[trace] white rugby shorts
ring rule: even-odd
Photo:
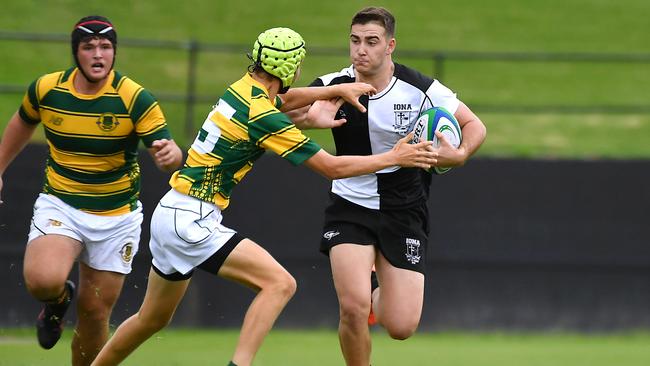
[[[105,216],[88,213],[72,207],[53,195],[40,193],[36,201],[27,244],[41,235],[56,234],[66,236],[81,242],[84,248],[77,259],[95,270],[110,271],[126,274],[131,273],[133,258],[138,251],[143,217],[141,203],[138,202],[137,209],[126,214],[113,216]]]
[[[153,214],[151,224],[151,237],[149,245],[151,253],[153,257],[152,262],[155,267],[164,274],[172,274],[178,272],[184,275],[191,271],[221,249],[228,240],[237,232],[222,225],[222,212],[216,205],[189,196],[171,189],[160,201]]]

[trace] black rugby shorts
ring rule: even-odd
[[[389,210],[373,210],[352,203],[334,194],[331,194],[331,203],[326,209],[320,248],[321,253],[328,255],[331,248],[339,244],[347,243],[363,245],[373,245],[378,248],[387,260],[395,267],[416,271],[425,274],[426,262],[426,251],[428,239],[428,212],[426,200],[419,205],[405,209]]]

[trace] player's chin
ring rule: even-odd
[[[364,61],[354,61],[353,65],[354,65],[355,70],[362,72],[366,72],[370,70],[370,65],[368,62]]]
[[[95,83],[103,80],[107,78],[110,70],[102,69],[101,71],[93,70],[87,73],[88,80]]]

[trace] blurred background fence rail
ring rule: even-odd
[[[575,53],[531,52],[478,52],[460,51],[397,49],[396,57],[429,63],[430,75],[445,83],[448,67],[456,62],[487,63],[562,63],[607,64],[616,70],[631,64],[650,64],[650,54],[636,53]],[[185,60],[184,90],[152,90],[159,100],[184,104],[184,136],[189,139],[195,134],[195,106],[199,103],[214,103],[215,95],[198,92],[199,58],[204,54],[242,55],[249,51],[250,45],[205,43],[193,40],[181,41],[125,38],[119,40],[119,47],[130,47],[140,49],[160,49],[183,53]],[[529,104],[525,102],[521,104],[503,103],[498,102],[492,103],[480,102],[472,104],[472,109],[478,112],[535,114],[540,113],[591,113],[646,114],[650,113],[650,104],[624,104],[616,102],[612,104],[597,102],[592,104],[576,103],[559,104],[555,103]],[[69,34],[59,34],[12,32],[0,30],[0,41],[10,41],[28,44],[33,42],[46,43],[69,43]],[[317,56],[322,58],[345,57],[349,51],[345,48],[323,47],[309,47],[308,51],[311,56]],[[0,94],[23,94],[26,88],[25,84],[6,83],[0,77]],[[603,93],[607,92],[607,86],[603,85]],[[154,60],[146,60],[145,62],[157,62]]]

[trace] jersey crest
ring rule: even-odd
[[[100,129],[104,132],[110,132],[116,129],[120,123],[114,113],[106,112],[100,115],[96,123]]]
[[[412,121],[414,121],[417,117],[418,110],[414,110],[412,104],[408,103],[397,103],[393,105],[394,115],[395,117],[393,126],[396,133],[402,136],[406,135]]]

